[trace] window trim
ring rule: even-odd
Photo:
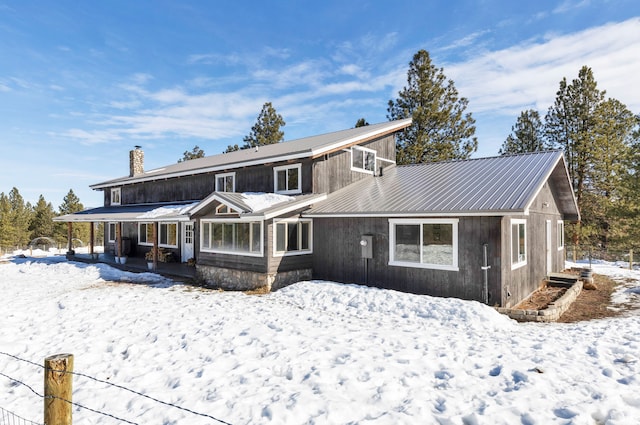
[[[231,193],[236,191],[236,173],[235,172],[231,172],[227,173],[215,174],[215,191],[220,192],[228,192],[220,189],[218,182],[218,178],[221,178],[232,177],[232,189]]]
[[[273,257],[279,257],[301,255],[313,254],[313,220],[311,219],[288,218],[288,219],[273,220],[273,229],[272,233],[273,237]],[[277,251],[277,224],[282,224],[282,223],[286,224],[293,223],[301,224],[302,223],[309,223],[309,249],[303,249],[284,251]],[[300,231],[298,238],[299,246],[302,246],[302,234]],[[288,238],[284,237],[286,241]]]
[[[389,266],[395,266],[438,270],[453,271],[459,271],[459,234],[458,230],[459,219],[436,219],[426,218],[424,219],[389,219]],[[422,251],[422,242],[423,235],[422,224],[443,224],[452,225],[452,249],[453,261],[451,265],[447,265],[426,263],[422,263],[423,254]],[[420,225],[420,256],[421,262],[411,262],[399,260],[395,260],[396,232],[396,225]]]
[[[107,225],[108,230],[107,233],[108,233],[107,238],[108,238],[107,242],[110,243],[115,243],[116,241],[116,231],[117,233],[116,226],[119,224],[116,222],[108,222]],[[112,233],[111,226],[114,225],[113,230],[113,235]]]
[[[283,194],[302,194],[302,172],[301,170],[302,166],[301,162],[296,164],[293,164],[274,167],[274,193]],[[278,172],[283,170],[287,171],[290,169],[298,169],[298,188],[291,190],[288,187],[288,171],[287,174],[286,180],[287,182],[287,190],[278,191]]]
[[[225,216],[229,215],[238,214],[238,212],[226,204],[222,203],[216,207],[215,210],[215,214],[217,215],[221,215]],[[227,210],[227,212],[222,212],[220,211],[224,208],[228,209]]]
[[[374,175],[375,173],[377,161],[377,151],[372,149],[367,148],[360,146],[351,146],[351,154],[350,169],[353,171]],[[364,167],[365,157],[363,153],[363,167],[354,167],[353,161],[354,157],[354,150],[359,150],[365,152],[372,153],[374,154],[373,163],[373,170],[368,170]]]
[[[179,227],[178,222],[158,222],[157,236],[158,238],[158,247],[167,248],[173,248],[177,249],[179,246]],[[160,229],[164,226],[169,226],[174,224],[176,229],[175,237],[176,245],[161,243],[161,236],[162,230]],[[154,222],[138,222],[138,244],[142,246],[154,246],[153,241],[149,242],[148,241],[142,242],[140,238],[142,233],[141,229],[142,225],[147,225],[145,226],[153,225]],[[167,234],[168,236],[168,229]]]
[[[236,220],[220,219],[202,219],[200,222],[200,244],[199,248],[201,252],[221,254],[234,255],[252,257],[264,257],[264,222],[255,220],[253,221],[242,220],[234,219]],[[258,235],[260,242],[260,252],[250,252],[232,251],[214,248],[204,248],[204,240],[205,236],[209,237],[209,244],[211,247],[211,237],[213,229],[213,226],[209,226],[209,234],[205,235],[205,224],[248,224],[250,225],[250,237],[249,246],[253,241],[253,224],[258,223],[260,224],[260,234]]]
[[[111,195],[110,201],[110,205],[121,205],[121,188],[119,187],[117,188],[111,188],[110,197]],[[117,195],[117,201],[113,200],[116,198],[116,193]]]
[[[565,244],[564,224],[564,220],[559,220],[558,219],[556,228],[557,230],[557,239],[558,251],[560,251],[564,250]]]
[[[510,252],[510,256],[511,270],[517,269],[527,265],[528,252],[527,245],[527,219],[511,219],[510,222]],[[523,253],[524,260],[520,261],[514,262],[513,256],[514,248],[513,244],[514,242],[513,227],[515,224],[519,225],[524,224],[524,255]],[[519,236],[518,239],[518,251],[520,246],[519,241]],[[519,250],[518,255],[520,256]]]

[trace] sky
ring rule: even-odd
[[[563,78],[574,79],[584,64],[592,69],[599,88],[625,104],[632,112],[640,114],[640,3],[635,0],[576,0],[521,2],[505,0],[396,1],[392,2],[353,0],[250,2],[168,1],[0,1],[0,192],[7,193],[16,186],[27,202],[35,203],[40,194],[57,209],[71,188],[87,208],[102,205],[101,192],[90,190],[89,185],[129,174],[129,151],[139,144],[145,152],[145,170],[174,163],[197,144],[208,155],[219,154],[230,144],[239,144],[250,132],[264,103],[269,101],[284,118],[285,141],[353,127],[360,117],[372,123],[387,121],[387,105],[405,85],[408,65],[416,51],[424,48],[469,103],[467,109],[476,121],[477,151],[473,157],[495,156],[521,111],[532,108],[545,115]]]

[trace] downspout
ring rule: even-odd
[[[482,296],[483,300],[482,300],[484,304],[488,304],[489,295],[488,292],[488,270],[492,267],[488,263],[488,254],[487,252],[488,248],[488,244],[484,242],[483,247],[483,265],[481,268],[483,271],[484,278],[483,283],[483,291]]]

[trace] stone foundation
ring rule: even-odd
[[[263,273],[232,269],[203,265],[196,265],[196,278],[201,285],[211,288],[217,288],[225,290],[244,291],[258,290],[273,291],[297,282],[312,279],[312,269],[304,269],[285,272],[273,273]]]
[[[539,322],[556,322],[560,317],[570,306],[576,299],[581,292],[583,287],[583,282],[579,280],[569,287],[565,293],[557,300],[549,304],[545,310],[524,310],[499,307],[495,309],[500,313],[508,315],[511,318],[520,322],[526,322],[530,321]]]

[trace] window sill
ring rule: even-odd
[[[453,271],[458,272],[459,270],[458,266],[448,265],[443,265],[429,264],[417,263],[398,261],[389,261],[388,265],[392,266],[427,269],[440,270],[449,271]]]

